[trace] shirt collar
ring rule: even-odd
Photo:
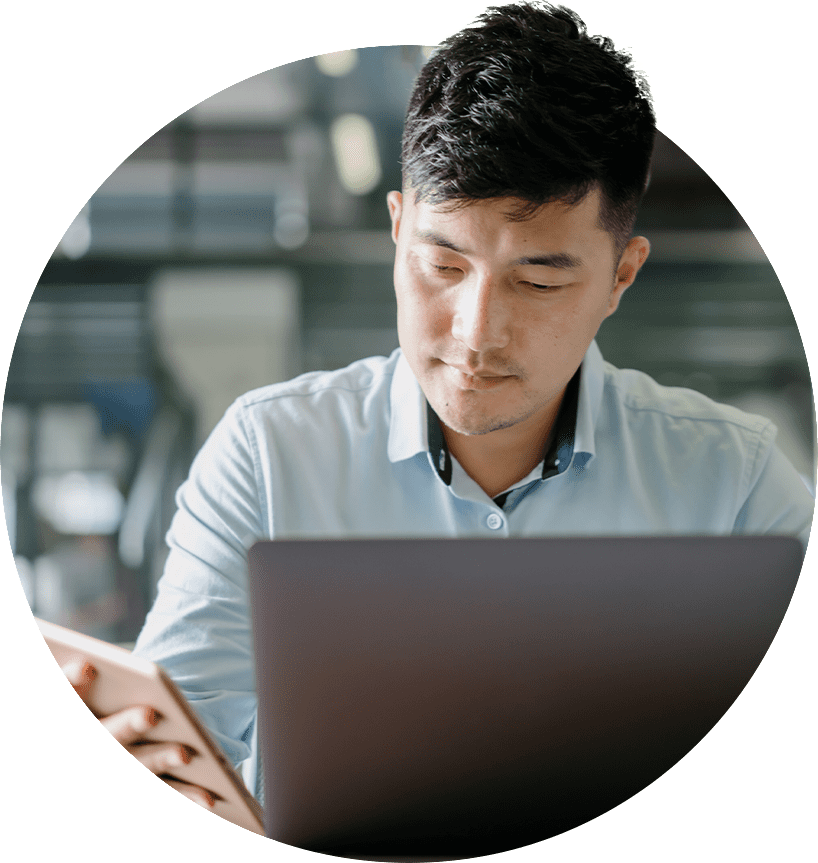
[[[557,429],[550,447],[544,458],[543,478],[563,472],[572,460],[582,459],[583,464],[595,455],[595,430],[601,406],[605,372],[605,364],[595,340],[589,347],[578,372],[569,384],[557,420]],[[430,452],[433,462],[446,483],[451,479],[451,462],[438,419],[430,407],[402,352],[400,352],[392,380],[390,392],[390,423],[388,443],[388,456],[391,462],[405,460],[423,452]]]
[[[592,341],[581,364],[582,376],[579,389],[574,442],[574,460],[581,456],[583,460],[583,464],[595,456],[595,433],[601,409],[605,377],[605,362],[596,341]]]
[[[426,403],[426,399],[403,354],[400,350],[390,389],[390,420],[387,452],[390,463],[405,460],[428,450]]]

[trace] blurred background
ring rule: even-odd
[[[400,187],[399,141],[404,111],[413,80],[431,48],[395,46],[339,52],[293,63],[248,79],[201,103],[146,140],[97,191],[68,228],[34,291],[12,356],[3,409],[0,460],[4,512],[20,579],[36,615],[111,641],[133,642],[154,595],[166,552],[163,538],[173,513],[173,496],[201,442],[233,399],[245,391],[310,370],[340,367],[363,356],[390,353],[397,345],[386,192]],[[649,190],[636,228],[652,242],[652,255],[614,317],[606,321],[597,339],[606,358],[619,367],[638,367],[668,385],[683,385],[774,420],[782,448],[813,491],[814,411],[806,358],[784,291],[749,229],[715,184],[669,140],[659,135]]]

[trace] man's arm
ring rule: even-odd
[[[231,408],[207,440],[191,467],[190,475],[177,494],[178,509],[167,536],[170,551],[154,605],[148,615],[134,652],[163,666],[202,719],[231,762],[242,773],[251,793],[256,793],[256,753],[254,743],[256,701],[247,580],[247,551],[255,540],[268,535],[266,502],[259,490],[262,482],[256,466],[255,449],[245,427],[239,402]]]
[[[756,464],[751,472],[749,492],[736,518],[733,533],[740,534],[780,533],[799,537],[805,548],[809,537],[813,514],[814,500],[801,477],[789,461],[774,443],[774,426],[768,440],[764,437],[760,446]]]

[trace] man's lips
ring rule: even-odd
[[[510,380],[516,376],[501,373],[495,370],[487,368],[475,368],[454,363],[444,363],[452,372],[459,386],[468,389],[490,389],[500,385]]]
[[[476,366],[466,361],[440,359],[439,361],[469,377],[486,378],[500,378],[517,376],[514,371],[508,367],[502,368],[485,365]]]

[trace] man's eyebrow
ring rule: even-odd
[[[521,258],[516,261],[516,266],[542,266],[557,269],[573,269],[583,267],[583,261],[578,257],[566,252],[550,254],[540,255]]]
[[[542,266],[554,269],[576,269],[583,266],[583,261],[578,257],[566,252],[555,253],[523,257],[514,262],[514,266]],[[460,254],[468,254],[465,250],[435,231],[428,229],[416,231],[416,236],[422,241],[440,247],[445,248]]]
[[[454,252],[463,254],[464,250],[438,233],[434,231],[426,229],[417,231],[416,236],[424,242],[452,250]]]

